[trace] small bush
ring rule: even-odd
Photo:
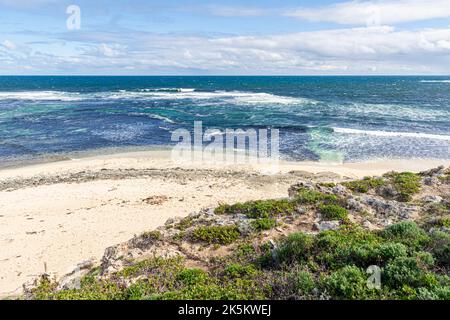
[[[314,255],[317,262],[326,266],[331,269],[337,269],[349,264],[354,264],[365,267],[378,260],[378,254],[377,249],[382,240],[373,233],[362,228],[350,227],[345,227],[338,230],[331,230],[320,233],[317,237],[315,247],[317,251]]]
[[[426,285],[426,277],[425,279],[426,270],[421,262],[420,258],[408,257],[400,257],[395,259],[386,266],[383,272],[382,278],[383,282],[392,288],[396,289],[400,289],[405,285],[409,286],[413,288],[417,288]]]
[[[303,233],[294,233],[290,235],[282,242],[277,251],[277,257],[280,263],[305,262],[310,254],[314,244],[314,237]]]
[[[251,277],[257,274],[258,270],[252,265],[248,265],[244,266],[240,264],[234,264],[229,265],[225,268],[224,273],[227,276],[232,278]]]
[[[177,280],[181,282],[185,285],[193,285],[201,283],[204,283],[208,278],[208,276],[206,272],[200,269],[184,269],[178,274],[177,279]]]
[[[325,205],[321,205],[319,208],[320,212],[325,220],[335,220],[346,221],[348,218],[348,211],[344,208],[338,205],[332,204],[329,204]]]
[[[176,257],[168,259],[157,257],[135,262],[131,265],[126,267],[117,273],[117,276],[127,278],[132,277],[136,277],[142,275],[156,274],[160,275],[164,273],[172,275],[178,273],[183,267],[183,259],[180,257]]]
[[[244,203],[239,203],[232,205],[221,205],[215,209],[215,214],[243,214],[250,218],[254,219],[263,218],[269,218],[280,215],[284,215],[291,214],[295,211],[296,207],[295,203],[287,199],[282,199],[280,200],[264,200],[252,201]]]
[[[338,197],[334,195],[326,194],[313,190],[306,188],[302,188],[297,191],[297,194],[295,198],[295,201],[301,204],[316,204],[320,202],[334,203],[338,202],[339,198]]]
[[[144,232],[141,236],[143,238],[149,240],[160,240],[162,236],[160,231],[155,230],[155,231]]]
[[[195,219],[192,217],[187,217],[183,219],[174,227],[179,230],[184,231],[192,226],[193,226],[194,222]]]
[[[301,271],[296,274],[296,277],[295,288],[298,294],[302,296],[306,296],[310,294],[315,287],[316,286],[315,281],[313,275],[309,272],[305,271]]]
[[[428,247],[430,251],[434,256],[436,260],[436,264],[440,266],[445,268],[450,269],[450,234],[440,231],[434,231],[431,235],[431,240]]]
[[[404,244],[392,242],[387,242],[389,243],[384,243],[380,244],[376,250],[376,254],[377,258],[379,264],[383,264],[389,261],[399,257],[406,257],[407,255],[407,248]]]
[[[210,244],[220,244],[225,245],[230,244],[236,241],[240,236],[238,228],[234,225],[230,226],[206,226],[197,228],[193,231],[192,238],[194,241],[203,242]]]
[[[322,182],[324,183],[319,183],[319,185],[325,187],[332,188],[336,186],[336,183],[332,182]]]
[[[381,233],[382,237],[388,240],[402,243],[406,245],[414,248],[418,248],[424,245],[429,241],[429,237],[424,230],[419,227],[416,223],[409,221],[405,221],[392,225],[388,227]]]
[[[385,185],[386,181],[382,178],[376,178],[366,177],[364,178],[365,179],[352,181],[341,183],[345,186],[351,190],[357,192],[362,193],[366,193],[371,189],[377,188]]]
[[[254,229],[255,228],[257,230],[269,230],[275,227],[276,225],[276,219],[268,218],[261,218],[256,220],[255,220],[251,223]]]
[[[324,286],[333,299],[365,299],[370,298],[373,294],[373,290],[369,290],[367,286],[367,275],[360,269],[354,266],[347,266],[339,270],[324,278],[323,283]]]
[[[413,195],[419,192],[421,184],[421,179],[419,175],[414,173],[408,172],[401,173],[389,173],[385,175],[390,178],[394,187],[399,195],[398,200],[406,202],[411,200]]]

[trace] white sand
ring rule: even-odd
[[[78,183],[66,182],[23,187],[13,190],[0,191],[0,297],[18,294],[23,283],[46,271],[51,274],[62,275],[68,272],[78,263],[92,257],[100,259],[106,247],[128,240],[134,235],[161,226],[169,217],[185,216],[202,208],[215,206],[221,202],[230,203],[255,199],[285,197],[289,186],[295,179],[290,175],[267,176],[255,181],[248,181],[236,172],[258,174],[265,170],[263,165],[232,166],[183,163],[183,170],[174,168],[180,167],[180,163],[173,163],[167,151],[144,151],[101,156],[0,170],[0,182],[12,179],[25,179],[38,176],[45,177],[85,171],[97,172],[103,169],[161,169],[169,175],[135,177],[131,179],[99,179]],[[403,170],[418,171],[449,164],[444,161],[420,160],[398,161],[351,164],[297,163],[280,163],[279,167],[281,174],[294,170],[316,173],[327,171],[354,178],[370,175],[378,175],[391,170]],[[168,200],[160,204],[150,204],[143,200],[153,196],[165,196]],[[213,172],[223,172],[219,176]],[[206,173],[205,169],[215,170]]]

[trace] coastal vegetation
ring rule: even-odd
[[[64,284],[44,274],[26,293],[27,299],[147,299],[151,300],[182,299],[395,299],[416,300],[450,299],[450,185],[444,177],[449,173],[443,169],[421,173],[390,173],[384,176],[340,183],[300,183],[289,190],[290,198],[220,205],[214,210],[207,210],[176,221],[170,221],[160,229],[142,234],[126,243],[107,249],[100,265],[86,271],[76,287]],[[133,255],[138,248],[140,253]]]

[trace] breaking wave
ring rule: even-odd
[[[366,135],[370,136],[389,137],[404,137],[415,138],[428,139],[439,140],[450,141],[450,136],[446,135],[431,134],[425,133],[402,132],[382,131],[378,131],[362,130],[346,128],[333,128],[333,131],[337,133],[347,134]]]
[[[314,103],[314,101],[308,99],[282,96],[266,93],[262,93],[235,91],[214,91],[210,92],[204,91],[198,91],[192,88],[159,88],[155,89],[144,89],[136,91],[129,91],[123,90],[106,92],[84,93],[77,93],[57,91],[39,91],[17,92],[0,92],[0,100],[23,100],[46,101],[75,101],[101,99],[104,100],[132,99],[149,100],[176,100],[211,101],[235,104],[266,104],[289,105],[305,103]]]

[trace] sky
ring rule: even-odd
[[[0,0],[0,74],[5,75],[361,75],[450,75],[450,0],[368,0],[364,1],[310,0],[219,0],[215,1],[175,0]]]

